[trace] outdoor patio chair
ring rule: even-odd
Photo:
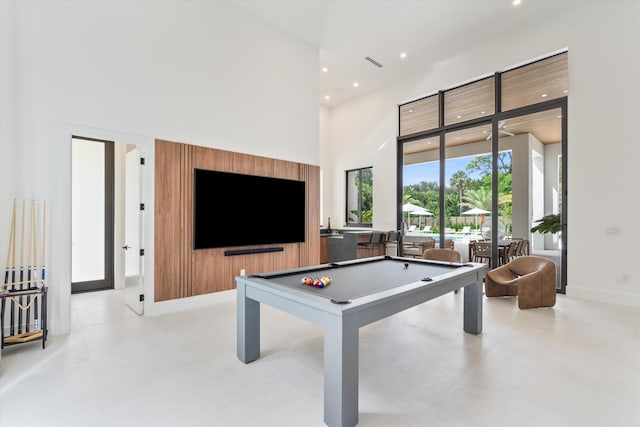
[[[444,248],[433,248],[424,250],[422,257],[423,259],[441,261],[448,262],[461,263],[461,258],[460,254],[456,251],[452,249]]]
[[[485,293],[487,297],[510,296],[517,296],[519,309],[555,306],[556,296],[556,267],[553,261],[546,258],[534,256],[521,256],[502,266],[486,273],[485,282]]]
[[[491,262],[492,254],[491,243],[483,242],[475,242],[473,250],[473,262],[487,262],[490,268],[491,266]]]
[[[434,248],[436,243],[434,239],[427,237],[426,240],[418,242],[404,242],[403,247],[403,257],[409,257],[418,258],[422,256],[424,250]]]
[[[471,226],[464,226],[461,231],[462,234],[471,234]]]
[[[446,248],[433,248],[424,250],[422,257],[422,259],[456,263],[461,263],[461,257],[460,253],[455,250]],[[459,292],[459,288],[454,290],[455,294]]]
[[[523,239],[519,238],[520,239],[513,239],[516,240],[516,246],[512,254],[513,258],[515,258],[529,255],[528,250],[528,240]]]
[[[518,249],[521,245],[520,240],[514,240],[505,248],[499,248],[499,256],[501,260],[501,264],[506,264],[517,257],[517,253]]]

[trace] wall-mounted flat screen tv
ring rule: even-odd
[[[305,241],[306,207],[305,182],[301,181],[199,169],[194,169],[194,249],[216,248],[272,244],[300,243]]]

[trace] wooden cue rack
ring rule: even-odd
[[[0,288],[0,349],[12,345],[41,341],[44,350],[48,333],[47,320],[47,296],[48,288],[45,281],[46,273],[46,200],[42,205],[41,211],[36,200],[29,201],[29,223],[27,228],[27,199],[22,200],[21,221],[18,217],[18,201],[14,199],[12,207],[11,224],[7,254],[7,261],[4,282]],[[41,241],[40,245],[41,257],[38,263],[37,223],[42,219],[40,231]],[[18,245],[18,234],[20,239]]]
[[[48,333],[47,322],[47,297],[48,287],[45,286],[40,288],[30,288],[22,290],[8,290],[0,293],[1,306],[0,311],[0,350],[7,346],[31,342],[42,341],[42,348],[44,349]],[[10,333],[5,336],[5,313],[7,304],[11,309],[11,313],[16,313],[23,309],[20,306],[24,307],[29,306],[30,310],[26,310],[26,318],[14,316],[10,316],[8,328]]]

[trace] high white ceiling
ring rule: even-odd
[[[375,90],[394,81],[428,68],[430,64],[455,56],[480,44],[490,43],[494,38],[507,36],[510,32],[526,26],[533,26],[552,15],[570,10],[575,1],[522,0],[520,5],[514,6],[512,0],[270,0],[232,0],[238,6],[295,37],[319,49],[320,68],[327,67],[327,72],[319,71],[319,100],[323,105],[334,106]],[[364,59],[368,56],[384,66],[380,69]],[[403,51],[408,55],[404,60],[399,57]],[[358,81],[358,88],[352,85]],[[327,94],[331,100],[324,99]]]

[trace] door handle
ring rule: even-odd
[[[123,248],[121,249],[127,250],[131,248],[130,246],[126,245],[121,247]]]

